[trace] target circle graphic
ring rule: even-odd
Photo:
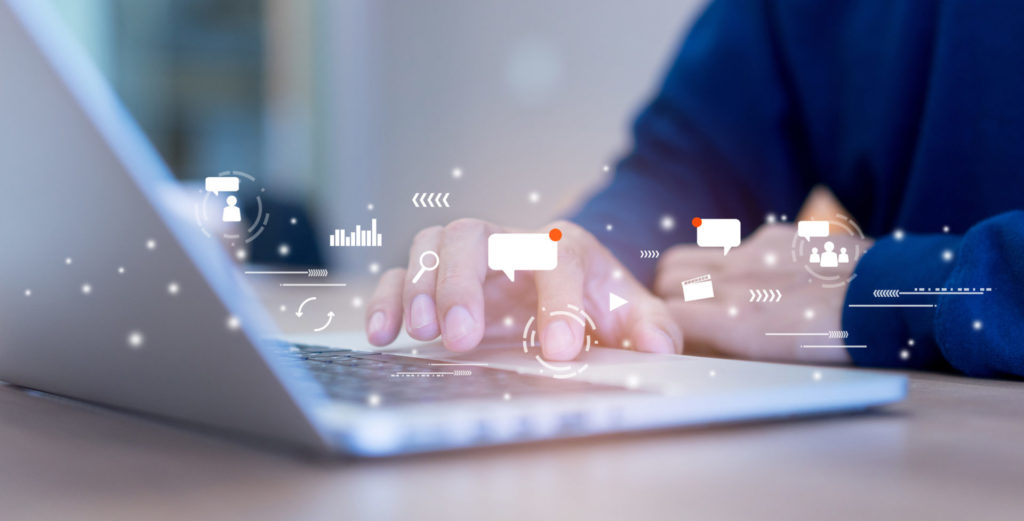
[[[522,343],[524,353],[534,358],[540,365],[542,374],[549,374],[553,377],[559,379],[570,378],[582,374],[590,365],[586,363],[552,363],[543,359],[537,337],[536,316],[530,316],[523,330]],[[596,328],[592,318],[581,308],[570,304],[566,306],[566,310],[556,310],[548,313],[548,317],[565,317],[578,323],[584,327],[584,341],[583,352],[588,353],[592,345],[596,345],[597,341],[594,335]],[[547,311],[543,307],[541,311]]]

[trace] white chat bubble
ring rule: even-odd
[[[214,193],[215,195],[219,195],[219,192],[237,192],[239,189],[239,178],[230,176],[205,177],[205,191]]]
[[[539,233],[499,233],[490,235],[488,239],[488,265],[490,269],[504,272],[510,281],[514,281],[515,271],[544,271],[556,269],[558,260],[557,240],[554,230],[551,234]],[[560,230],[556,236],[561,237]]]
[[[828,221],[798,221],[798,228],[797,235],[804,238],[809,241],[814,237],[828,237],[830,232],[830,225]]]
[[[731,248],[735,247],[740,245],[741,238],[740,223],[739,219],[700,219],[697,228],[697,245],[701,247],[724,247],[723,256],[728,254]]]

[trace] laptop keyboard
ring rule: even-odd
[[[621,392],[623,388],[569,379],[557,379],[494,369],[482,366],[442,366],[432,365],[440,362],[386,353],[372,353],[305,345],[288,345],[286,357],[301,363],[323,387],[331,398],[339,401],[378,406],[470,399],[510,399],[514,397],[564,395],[612,391]]]

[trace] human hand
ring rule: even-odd
[[[687,334],[687,353],[720,353],[741,358],[766,360],[838,363],[848,363],[850,359],[845,349],[815,349],[798,347],[809,337],[765,336],[765,332],[824,332],[841,329],[841,318],[846,286],[827,288],[810,283],[803,263],[791,262],[790,249],[797,228],[792,225],[764,225],[725,257],[720,249],[683,245],[667,250],[660,258],[655,284],[655,293],[665,299],[676,321]],[[703,274],[712,274],[715,295],[713,299],[683,302],[680,282]],[[750,303],[749,290],[760,288],[780,289],[783,299],[777,303]],[[858,244],[863,252],[873,241],[848,237],[835,237],[836,251],[841,246],[852,250]],[[850,262],[828,270],[844,280],[851,274],[855,266]]]
[[[562,309],[569,305],[580,306],[594,319],[599,344],[605,346],[633,345],[639,351],[667,353],[682,352],[682,335],[666,305],[640,284],[594,236],[571,222],[560,221],[542,229],[543,234],[556,227],[563,233],[558,245],[558,264],[555,270],[517,272],[513,283],[501,272],[487,269],[487,241],[490,234],[513,232],[505,228],[479,220],[461,219],[447,225],[428,228],[418,233],[410,250],[408,269],[395,268],[385,273],[367,307],[367,335],[373,345],[386,345],[395,339],[404,320],[407,333],[415,339],[427,341],[441,337],[447,349],[462,352],[474,349],[484,339],[518,338],[520,329],[532,315],[537,316],[542,355],[549,360],[564,361],[574,359],[582,350],[585,331],[576,321],[551,316],[540,309]],[[411,281],[419,270],[419,257],[425,251],[436,251],[440,259],[438,269],[425,272],[415,284]],[[608,311],[609,291],[628,299],[629,304],[614,311]]]

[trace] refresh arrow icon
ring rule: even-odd
[[[314,332],[318,332],[322,331],[328,327],[331,323],[335,314],[333,311],[331,311],[327,313],[327,317],[328,317],[327,321],[322,327],[315,329],[314,328]]]
[[[298,308],[299,309],[295,312],[296,317],[301,317],[303,315],[302,310],[305,305],[310,302],[317,299],[316,297],[310,297],[303,301]]]

